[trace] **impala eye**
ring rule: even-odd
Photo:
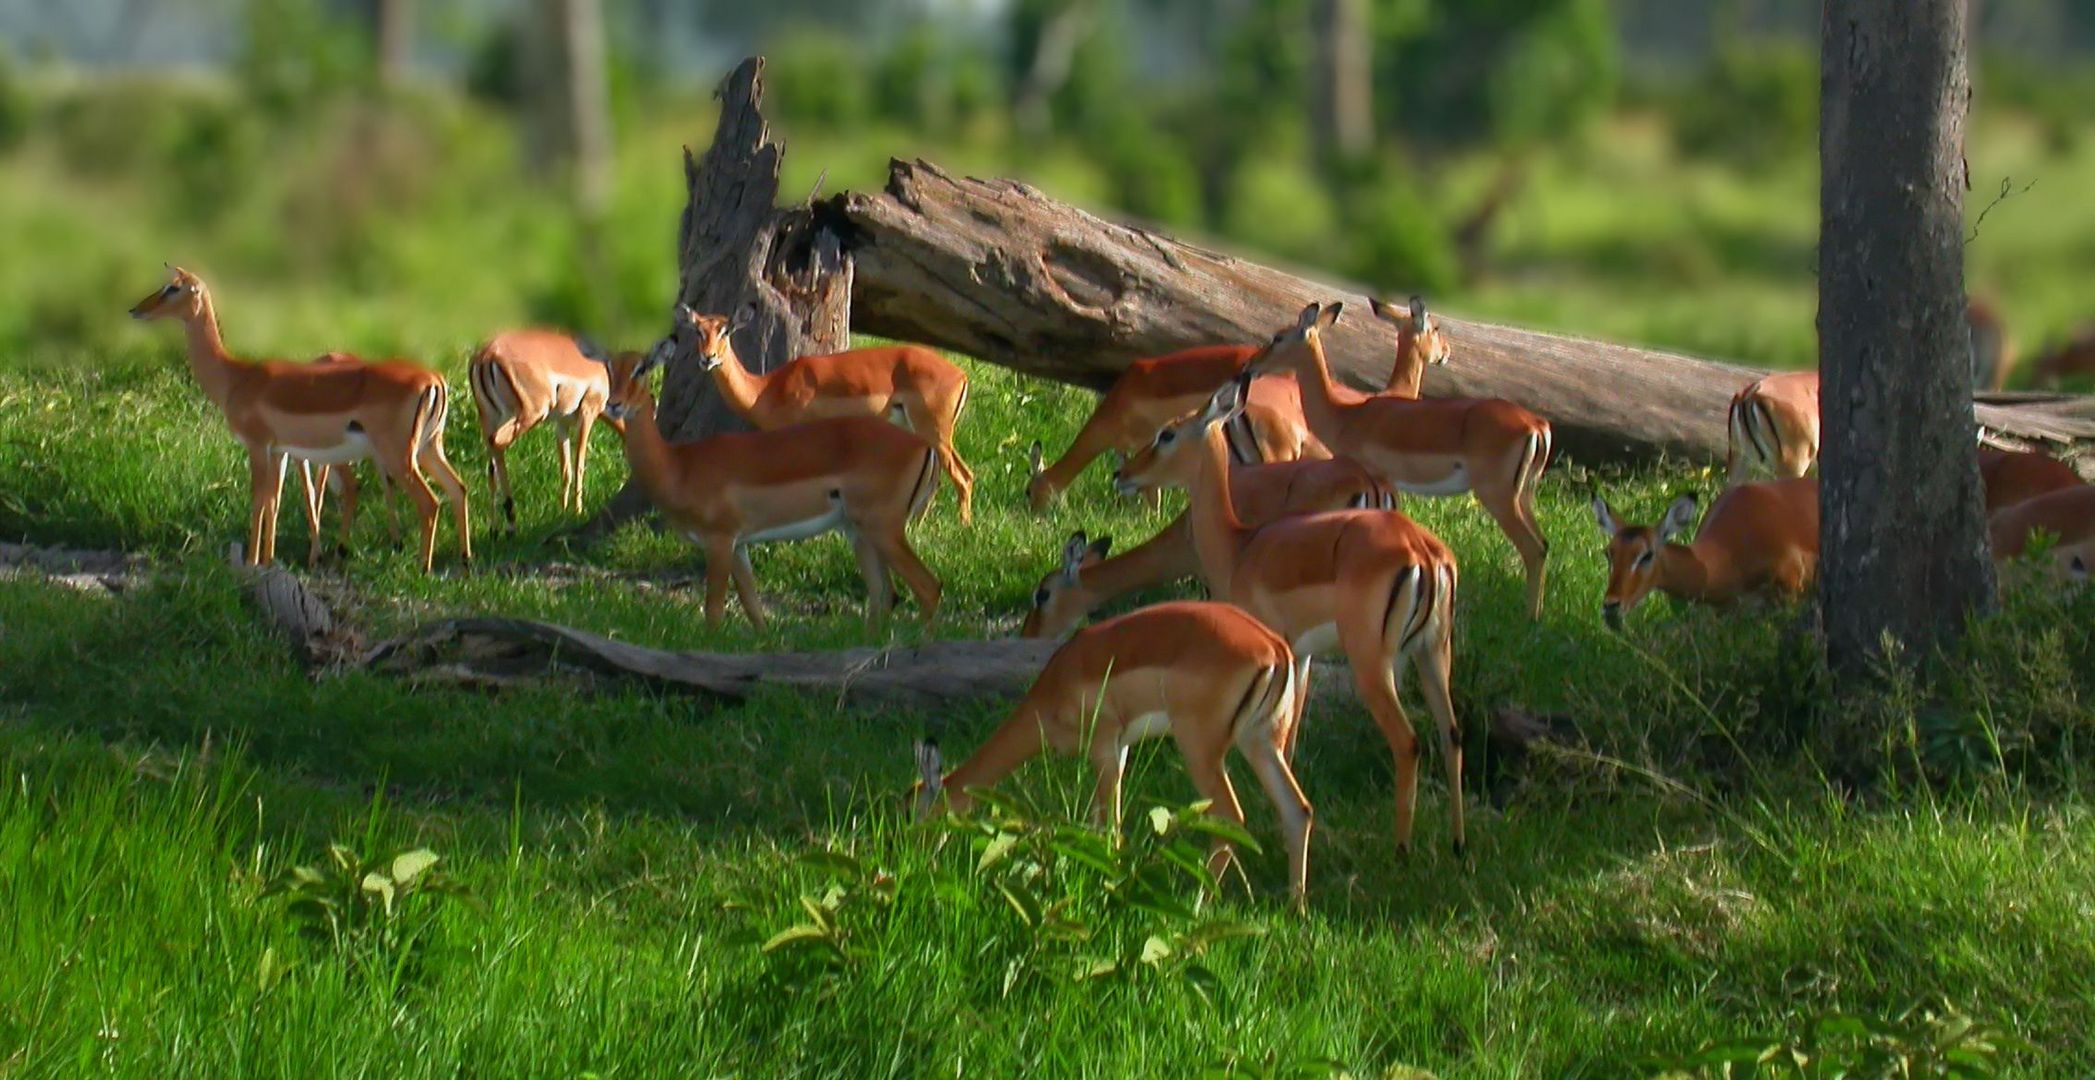
[[[1046,586],[1042,586],[1036,592],[1034,596],[1034,606],[1037,608],[1045,607],[1051,597],[1051,590]]]
[[[1156,438],[1156,445],[1161,446],[1167,445],[1175,440],[1176,434],[1174,430],[1168,428],[1159,432]]]
[[[1639,555],[1634,564],[1635,568],[1640,569],[1644,568],[1652,562],[1654,555],[1652,550],[1648,548]]]

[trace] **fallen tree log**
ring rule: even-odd
[[[1016,181],[955,178],[929,162],[896,160],[884,192],[841,194],[820,206],[822,225],[840,232],[853,261],[851,322],[855,330],[949,348],[1032,375],[1102,389],[1132,360],[1202,344],[1265,340],[1309,302],[1343,300],[1353,312],[1326,340],[1336,373],[1359,388],[1380,388],[1394,358],[1394,330],[1370,317],[1360,289],[1311,280],[1089,214]],[[1734,392],[1761,371],[1688,356],[1442,316],[1455,361],[1426,373],[1426,396],[1507,397],[1548,417],[1561,447],[1588,458],[1644,457],[1661,451],[1709,460],[1724,454],[1726,406]],[[2061,448],[2095,438],[2095,417],[2049,404],[1978,407],[1981,425],[2012,440]]]

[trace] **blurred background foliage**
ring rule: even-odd
[[[677,146],[710,136],[712,82],[740,55],[766,54],[770,115],[788,145],[787,190],[879,185],[889,156],[927,156],[959,171],[1020,175],[1058,197],[1393,294],[1422,289],[1463,312],[1791,367],[1813,360],[1817,5],[1806,0],[689,0],[0,0],[0,216],[14,256],[1,269],[0,346],[55,355],[137,343],[113,316],[173,258],[225,281],[236,345],[296,353],[471,339],[501,321],[539,319],[625,339],[654,331],[675,281],[670,239],[682,198]],[[2027,351],[2088,317],[2080,283],[2095,266],[2095,220],[2082,197],[2095,168],[2083,139],[2095,88],[2095,4],[2082,0],[1984,0],[1978,9],[1972,217],[2005,181],[2037,184],[1994,210],[1970,248],[1973,289],[1998,299]],[[576,161],[561,41],[579,16],[601,26],[603,160]],[[1334,101],[1363,112],[1368,139],[1342,138]],[[1367,61],[1349,74],[1320,59],[1347,48]]]

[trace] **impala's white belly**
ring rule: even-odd
[[[333,465],[353,463],[372,457],[372,448],[368,437],[361,431],[345,432],[342,441],[332,446],[308,447],[281,445],[275,448],[287,458],[317,465]]]
[[[1447,496],[1463,494],[1472,488],[1465,464],[1457,462],[1445,476],[1436,480],[1417,482],[1398,479],[1395,486],[1405,493],[1426,496]]]
[[[836,506],[824,514],[796,522],[775,526],[764,530],[742,534],[738,539],[738,543],[745,544],[800,540],[820,535],[839,528],[845,522],[842,506]]]
[[[550,392],[549,416],[564,420],[573,418],[580,410],[581,405],[592,389],[592,383],[582,380],[569,378],[556,372],[548,375],[548,384]]]
[[[1339,637],[1335,621],[1309,628],[1298,635],[1291,645],[1299,659],[1305,660],[1320,653],[1327,654],[1337,649],[1339,645]]]
[[[1143,714],[1130,721],[1124,726],[1120,740],[1122,745],[1126,746],[1149,739],[1162,737],[1170,733],[1171,725],[1168,713],[1158,711]]]

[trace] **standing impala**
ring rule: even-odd
[[[1721,605],[1762,589],[1792,598],[1801,595],[1814,582],[1818,557],[1819,525],[1818,481],[1813,477],[1737,485],[1726,490],[1711,507],[1693,543],[1671,542],[1694,522],[1697,507],[1694,495],[1679,496],[1656,527],[1622,523],[1602,497],[1591,503],[1596,522],[1606,539],[1610,573],[1602,604],[1603,619],[1619,630],[1623,617],[1655,589],[1686,600]]]
[[[550,419],[554,424],[558,443],[562,509],[581,513],[589,436],[609,397],[608,370],[571,335],[543,329],[525,329],[499,333],[477,348],[469,363],[469,379],[487,449],[489,486],[501,505],[508,526],[513,532],[518,524],[506,456],[509,447],[526,432]]]
[[[1371,311],[1378,318],[1395,326],[1398,334],[1396,358],[1384,393],[1405,398],[1418,399],[1426,367],[1448,364],[1452,349],[1437,324],[1428,313],[1424,299],[1415,295],[1409,298],[1408,311],[1398,312],[1374,297],[1370,298]]]
[[[231,431],[247,450],[250,474],[249,565],[272,563],[284,472],[291,462],[342,468],[365,458],[375,459],[386,478],[406,489],[421,517],[421,558],[425,574],[432,568],[440,502],[421,472],[426,466],[452,503],[463,561],[471,562],[469,514],[463,485],[444,454],[443,433],[449,404],[444,383],[436,373],[405,361],[365,361],[339,353],[312,364],[237,359],[225,349],[213,303],[204,281],[180,268],[170,267],[171,280],[130,309],[134,319],[175,318],[186,324],[189,364],[203,391],[224,414]],[[317,518],[317,484],[309,483],[308,506]],[[352,505],[345,495],[345,535]]]
[[[751,373],[735,352],[730,337],[756,314],[753,306],[739,310],[732,321],[678,306],[679,332],[687,328],[695,338],[693,351],[703,369],[711,373],[724,399],[740,416],[759,429],[775,429],[812,420],[867,416],[899,419],[937,448],[943,468],[957,491],[962,522],[971,522],[973,473],[956,451],[955,430],[969,391],[967,373],[932,350],[918,345],[890,345],[794,359],[766,374]]]
[[[965,763],[943,776],[936,743],[918,744],[920,816],[945,807],[963,813],[973,805],[971,792],[994,784],[1046,749],[1062,754],[1088,753],[1097,779],[1091,806],[1096,820],[1118,832],[1121,821],[1121,783],[1130,746],[1139,741],[1171,735],[1199,792],[1212,802],[1211,813],[1241,827],[1245,818],[1225,765],[1232,745],[1241,751],[1277,809],[1288,855],[1290,890],[1298,907],[1306,898],[1307,853],[1313,813],[1290,768],[1285,751],[1300,716],[1294,657],[1284,639],[1240,609],[1223,603],[1182,601],[1146,607],[1081,630],[1054,653],[1016,710]],[[1219,878],[1232,856],[1228,843],[1218,840],[1209,866]]]
[[[1080,531],[1065,546],[1062,564],[1040,581],[1020,633],[1022,637],[1053,637],[1067,633],[1099,606],[1127,593],[1192,576],[1200,572],[1188,514],[1183,512],[1150,540],[1117,556],[1107,557],[1110,537],[1088,544]],[[1356,463],[1342,458],[1231,466],[1229,482],[1234,503],[1245,522],[1256,527],[1293,514],[1352,508],[1396,508],[1395,496]]]
[[[1789,372],[1766,375],[1746,385],[1732,398],[1728,411],[1727,485],[1745,481],[1756,464],[1780,478],[1803,477],[1817,458],[1820,438],[1819,374],[1815,372]]]
[[[1473,494],[1517,550],[1526,571],[1529,618],[1541,616],[1548,544],[1535,521],[1533,499],[1550,452],[1552,433],[1547,421],[1518,405],[1499,399],[1411,399],[1387,394],[1364,397],[1338,384],[1331,375],[1320,333],[1338,322],[1342,304],[1305,306],[1294,326],[1277,334],[1256,366],[1291,366],[1303,383],[1304,414],[1313,434],[1336,455],[1352,458],[1402,493],[1435,496]]]
[[[1110,452],[1132,453],[1147,443],[1159,427],[1202,406],[1216,389],[1239,374],[1259,350],[1254,346],[1203,346],[1133,362],[1110,387],[1060,459],[1044,465],[1041,444],[1032,444],[1028,499],[1035,512],[1045,511],[1091,462]],[[1240,464],[1329,457],[1331,453],[1309,433],[1302,419],[1300,388],[1291,377],[1267,377],[1254,380],[1244,411],[1232,421],[1229,437],[1232,455]]]
[[[1428,708],[1436,722],[1447,773],[1453,845],[1458,855],[1466,844],[1461,781],[1463,750],[1449,691],[1457,568],[1453,554],[1437,537],[1398,511],[1359,509],[1285,517],[1260,528],[1247,527],[1237,512],[1227,480],[1229,459],[1221,427],[1241,403],[1242,383],[1233,381],[1217,391],[1205,410],[1158,430],[1150,445],[1128,461],[1121,482],[1185,486],[1190,492],[1189,518],[1203,578],[1213,596],[1240,605],[1289,641],[1296,654],[1298,693],[1307,699],[1311,655],[1338,645],[1348,659],[1358,692],[1388,742],[1395,768],[1396,839],[1401,851],[1411,847],[1420,743],[1400,701],[1401,665],[1407,658],[1418,671]]]
[[[941,584],[916,555],[905,536],[906,523],[923,512],[936,489],[940,453],[922,438],[876,417],[850,417],[816,421],[777,430],[722,434],[690,443],[668,444],[656,424],[654,400],[645,378],[674,347],[665,341],[642,360],[628,356],[611,362],[610,398],[605,415],[623,422],[624,450],[632,473],[669,525],[704,548],[707,574],[706,622],[713,629],[722,623],[730,578],[752,624],[761,631],[769,625],[745,550],[748,544],[809,538],[838,530],[849,536],[868,591],[867,620],[874,627],[885,622],[894,598],[888,572],[898,573],[917,599],[927,627],[936,615]]]

